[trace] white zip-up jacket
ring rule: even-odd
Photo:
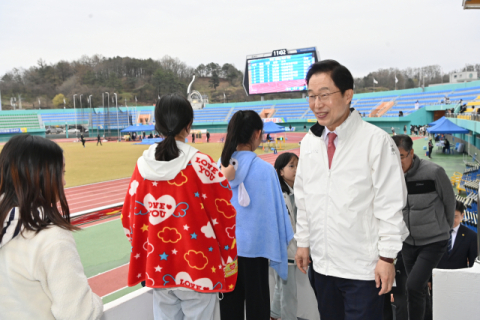
[[[352,109],[351,114],[336,130],[338,139],[330,170],[328,165],[327,146],[322,136],[324,127],[316,123],[302,141],[294,188],[297,210],[297,225],[295,237],[298,247],[309,247],[315,271],[324,275],[357,280],[375,280],[374,272],[379,256],[394,259],[402,248],[402,243],[409,234],[404,222],[402,211],[406,204],[407,192],[398,149],[388,134],[381,129],[362,120],[357,111]]]

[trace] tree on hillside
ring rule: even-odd
[[[405,85],[405,89],[415,88],[413,87],[415,87],[415,83],[413,79],[412,78],[408,78]]]
[[[198,76],[202,77],[206,77],[207,75],[207,69],[205,65],[204,64],[200,64],[195,70],[195,72]]]
[[[52,99],[52,102],[55,108],[59,108],[60,106],[64,105],[64,101],[66,102],[67,99],[66,98],[62,93],[58,94]]]
[[[217,75],[221,72],[221,68],[219,64],[212,62],[206,65],[207,76],[209,75],[213,76],[214,71]]]
[[[216,89],[219,85],[220,79],[219,81],[219,77],[216,71],[213,71],[212,74],[211,78],[209,82],[210,83],[210,87],[213,87],[215,91]]]
[[[235,86],[237,81],[243,74],[238,70],[232,64],[226,63],[222,66],[220,76],[226,79],[230,82],[232,86]]]

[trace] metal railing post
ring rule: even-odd
[[[479,194],[477,196],[477,257],[475,262],[479,264],[480,264],[480,234],[478,228],[478,224],[480,216],[480,191]]]

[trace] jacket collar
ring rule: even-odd
[[[339,139],[343,139],[348,138],[349,135],[355,130],[358,125],[362,120],[358,112],[354,108],[350,108],[350,114],[346,120],[339,126],[335,130],[337,133]],[[317,120],[317,123],[310,128],[310,130],[316,137],[321,137],[325,127],[320,125]]]
[[[405,173],[405,177],[409,176],[413,176],[416,172],[418,169],[420,165],[421,159],[416,156],[418,155],[414,154],[413,161],[411,168]]]

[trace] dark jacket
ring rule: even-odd
[[[477,256],[477,234],[466,226],[460,225],[457,233],[452,251],[450,253],[446,252],[445,253],[438,265],[437,268],[442,269],[457,269],[469,267],[472,267],[474,263]]]
[[[404,241],[410,245],[419,246],[425,245],[444,240],[448,240],[450,236],[449,232],[453,224],[454,218],[456,199],[450,180],[442,167],[434,163],[427,160],[422,160],[415,155],[412,166],[405,175],[408,193],[406,206],[403,210],[404,220],[410,232],[410,236]]]

